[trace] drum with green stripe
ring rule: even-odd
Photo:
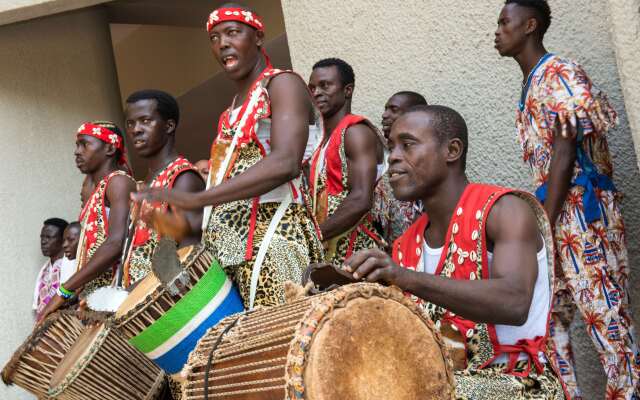
[[[172,295],[162,287],[154,275],[150,274],[139,283],[121,306],[115,316],[115,324],[128,339],[131,344],[155,362],[169,374],[174,374],[180,371],[186,362],[189,354],[206,331],[224,317],[234,313],[243,311],[243,304],[239,293],[218,263],[201,245],[181,250],[180,258],[183,266],[188,272],[190,280],[185,294]]]

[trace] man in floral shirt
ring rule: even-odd
[[[64,254],[62,245],[63,243],[63,233],[68,224],[65,220],[58,218],[50,218],[44,221],[40,236],[41,249],[43,256],[47,257],[47,261],[40,270],[36,283],[32,307],[37,316],[41,313],[47,304],[55,294],[60,284],[63,259]]]
[[[605,134],[617,123],[617,116],[604,94],[595,87],[580,65],[547,52],[542,40],[551,20],[550,10],[546,0],[507,0],[499,18],[494,45],[501,56],[514,58],[522,69],[524,80],[516,120],[517,131],[524,154],[524,160],[531,168],[537,196],[544,206],[554,227],[559,272],[555,288],[556,301],[552,315],[551,333],[556,347],[557,365],[572,399],[581,398],[575,376],[568,329],[577,308],[581,313],[607,375],[607,399],[637,399],[640,364],[629,307],[628,290],[628,262],[623,221],[620,209],[621,193],[617,191],[612,180],[612,163]]]

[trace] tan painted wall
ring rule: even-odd
[[[335,0],[317,2],[282,0],[293,67],[307,77],[314,62],[324,57],[337,56],[351,62],[356,74],[354,112],[365,114],[378,124],[384,103],[397,90],[415,90],[424,94],[429,102],[449,105],[461,112],[468,122],[470,134],[469,174],[474,179],[531,189],[529,174],[522,161],[514,127],[515,111],[522,75],[514,60],[500,58],[492,47],[497,17],[503,1],[450,0],[446,2],[431,0],[408,0],[400,3],[383,0],[357,0],[346,2]],[[627,194],[624,210],[631,246],[632,294],[636,301],[636,320],[640,321],[638,310],[640,294],[640,256],[636,238],[640,233],[640,180],[633,148],[629,145],[631,138],[610,32],[608,1],[550,0],[554,19],[546,41],[549,50],[580,60],[595,81],[607,91],[621,117],[621,126],[611,134],[611,144],[619,187]],[[588,399],[602,398],[604,377],[580,323],[574,332],[581,384]]]
[[[619,73],[623,88],[627,113],[630,125],[632,129],[636,153],[640,155],[640,42],[640,0],[608,0],[611,19],[611,26],[612,36],[615,46]]]
[[[39,251],[39,233],[43,219],[53,216],[76,219],[79,211],[79,195],[81,175],[75,167],[73,153],[75,140],[74,133],[82,121],[89,119],[110,119],[121,121],[120,103],[108,29],[104,15],[99,11],[87,10],[6,26],[0,27],[0,110],[1,127],[0,132],[0,157],[3,166],[0,175],[0,267],[3,288],[0,292],[0,364],[4,365],[12,353],[31,331],[33,320],[30,308],[36,275],[44,260]],[[29,399],[34,398],[20,388],[0,386],[0,399]]]
[[[63,12],[92,6],[97,4],[109,2],[113,0],[2,0],[0,3],[0,25],[8,24]]]

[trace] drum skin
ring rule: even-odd
[[[447,351],[439,334],[424,312],[402,294],[399,289],[373,284],[359,283],[342,287],[330,292],[297,300],[289,304],[257,310],[225,319],[203,337],[189,359],[184,399],[204,399],[206,374],[208,398],[256,400],[306,399],[311,400],[348,399],[356,400],[383,399],[411,400],[420,399],[451,399],[453,395],[453,373]],[[238,318],[236,324],[222,338],[217,347],[215,345],[224,330]]]

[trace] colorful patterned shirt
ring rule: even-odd
[[[557,118],[578,126],[577,133],[578,150],[568,199],[575,201],[582,199],[581,207],[588,223],[600,217],[600,209],[597,200],[602,191],[616,192],[611,180],[612,164],[605,133],[617,123],[617,115],[604,94],[595,87],[580,65],[551,54],[546,54],[532,71],[523,91],[516,118],[517,133],[522,147],[524,160],[531,168],[537,197],[543,202],[546,197],[546,183],[548,179],[554,138],[553,127]],[[563,134],[568,135],[565,127]]]

